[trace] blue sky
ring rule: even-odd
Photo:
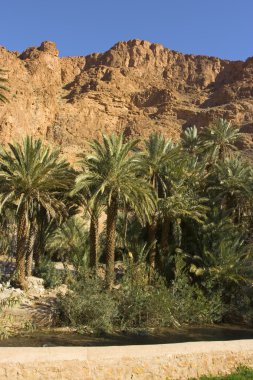
[[[1,2],[0,44],[11,50],[23,51],[26,47],[39,45],[42,41],[47,40],[55,41],[60,51],[60,56],[71,55],[84,55],[94,52],[101,52],[107,50],[118,41],[138,38],[160,43],[169,48],[186,53],[210,55],[228,59],[244,59],[253,55],[253,29],[252,25],[253,11],[253,0],[87,0],[6,0]]]

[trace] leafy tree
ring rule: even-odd
[[[34,216],[40,217],[39,210],[43,209],[48,219],[54,219],[59,218],[67,211],[63,197],[64,193],[68,191],[73,186],[74,176],[68,163],[64,160],[59,158],[59,151],[51,149],[43,144],[41,140],[36,140],[30,137],[26,137],[22,143],[9,144],[8,149],[2,148],[0,152],[0,182],[1,208],[10,204],[15,205],[16,211],[17,233],[16,266],[15,282],[24,289],[26,287],[25,274],[25,268],[27,245],[29,237],[30,227],[34,220]]]

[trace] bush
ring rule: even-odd
[[[215,290],[207,283],[204,290],[197,285],[190,285],[186,275],[182,273],[173,283],[172,286],[169,290],[172,301],[172,309],[171,311],[176,320],[181,324],[198,324],[220,322],[224,313],[225,309],[222,299],[222,292],[219,290]]]
[[[212,290],[204,292],[198,285],[190,285],[187,276],[182,273],[179,278],[175,280],[170,288],[167,287],[164,279],[156,275],[152,280],[152,285],[149,285],[148,276],[148,271],[136,265],[135,269],[128,270],[123,281],[121,289],[114,293],[117,299],[118,309],[119,324],[121,328],[139,328],[143,327],[147,328],[177,326],[181,324],[198,324],[220,322],[224,312],[224,309],[221,297],[221,292]],[[209,283],[206,287],[208,290]]]
[[[196,285],[190,285],[186,276],[183,274],[174,281],[172,286],[168,288],[164,279],[156,275],[151,278],[145,263],[131,263],[126,264],[126,271],[121,283],[119,289],[115,289],[111,292],[106,292],[102,279],[96,279],[84,274],[82,278],[77,278],[68,294],[60,297],[61,320],[66,324],[76,327],[95,330],[110,331],[114,329],[128,330],[129,329],[165,327],[178,326],[181,324],[199,324],[217,322],[221,320],[224,310],[222,304],[220,293],[217,291],[210,290],[207,294],[200,288]]]
[[[8,290],[8,285],[1,285],[0,289],[0,340],[3,340],[8,338],[16,332],[16,326],[14,327],[12,326],[11,319],[9,315],[9,311],[8,309],[13,307],[20,303],[21,299],[21,293],[19,294],[15,292],[10,292],[7,297],[5,294],[1,294],[5,292],[5,290]]]
[[[114,292],[114,296],[117,301],[118,309],[118,324],[121,329],[138,328],[151,328],[156,327],[169,326],[173,324],[173,319],[171,313],[171,302],[168,290],[163,279],[162,279],[157,276],[152,279],[153,285],[150,284],[150,275],[146,264],[142,262],[132,263],[130,262],[126,265],[127,269],[120,288]]]
[[[173,325],[173,318],[171,312],[171,302],[168,291],[165,286],[161,285],[159,287],[145,286],[140,287],[134,286],[130,289],[121,291],[117,294],[119,326],[123,329],[136,328],[150,328],[168,326]]]
[[[74,327],[84,328],[94,330],[97,332],[102,331],[111,331],[114,325],[114,321],[117,316],[117,306],[113,298],[111,293],[109,293],[104,289],[102,280],[87,277],[76,282],[74,288],[68,292],[65,296],[60,296],[59,301],[60,313],[62,322]]]
[[[42,258],[37,269],[36,270],[35,274],[44,280],[44,286],[47,288],[53,288],[62,284],[63,283],[64,273],[56,269],[54,263],[50,260],[46,258]]]
[[[253,321],[253,290],[251,284],[249,284],[242,286],[238,285],[232,288],[229,294],[225,293],[225,297],[227,296],[228,300],[226,303],[226,311],[224,314],[223,321],[227,323],[244,324],[251,325],[252,327]]]

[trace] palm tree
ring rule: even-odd
[[[180,184],[175,185],[171,193],[168,197],[159,200],[159,207],[162,213],[163,217],[167,217],[167,219],[174,223],[177,234],[176,239],[177,247],[181,247],[181,224],[182,220],[187,219],[193,220],[198,223],[203,223],[206,218],[206,216],[208,209],[206,205],[208,198],[200,197],[199,194],[192,189],[188,187],[182,183],[178,183]],[[168,248],[168,236],[166,236],[166,241],[164,237],[161,241],[162,243],[161,249],[163,254],[165,254]]]
[[[89,246],[90,253],[89,256],[89,266],[96,276],[97,272],[99,255],[99,220],[104,210],[105,206],[102,200],[97,198],[99,197],[94,197],[96,190],[91,184],[87,182],[86,177],[87,168],[86,166],[87,162],[85,154],[80,154],[81,159],[79,163],[81,168],[78,176],[77,174],[74,188],[71,193],[72,196],[76,195],[77,201],[88,213],[90,217],[89,238],[90,243]]]
[[[252,246],[245,244],[245,241],[235,236],[230,236],[230,240],[223,240],[218,243],[213,251],[208,250],[204,250],[201,257],[197,256],[194,257],[195,262],[190,265],[190,272],[195,274],[198,277],[206,276],[208,275],[219,284],[225,283],[230,285],[234,283],[245,282],[249,282],[250,278],[252,278]],[[231,285],[228,292],[231,293]]]
[[[178,231],[178,246],[179,244],[181,229],[181,219],[187,218],[197,221],[198,217],[203,214],[205,207],[202,208],[203,203],[205,203],[204,198],[202,194],[204,193],[202,188],[205,182],[205,178],[206,174],[205,169],[205,165],[188,152],[180,151],[176,158],[168,163],[164,176],[164,182],[166,185],[165,197],[159,199],[158,203],[160,219],[162,220],[161,229],[160,249],[163,257],[168,253],[169,241],[169,226],[174,225],[174,231]],[[199,210],[200,215],[197,214]]]
[[[142,163],[139,154],[133,153],[133,149],[139,141],[135,140],[124,142],[122,135],[118,136],[114,135],[110,136],[103,135],[102,144],[96,140],[90,143],[91,153],[87,155],[85,165],[87,170],[81,176],[82,186],[88,186],[94,190],[93,200],[106,204],[107,222],[106,220],[106,277],[107,287],[112,288],[114,277],[114,261],[117,217],[121,205],[128,204],[135,212],[138,218],[144,222],[148,217],[150,210],[154,210],[155,198],[152,189],[142,176],[143,172]]]
[[[223,160],[230,155],[234,151],[237,149],[235,144],[240,138],[240,134],[238,128],[231,125],[231,123],[224,119],[219,119],[217,123],[204,130],[202,134],[202,143],[203,149],[206,153],[211,161],[212,162],[216,162],[218,158],[219,160]]]
[[[40,215],[40,210],[44,210],[48,220],[59,218],[67,211],[63,196],[73,185],[74,179],[74,174],[69,165],[65,160],[59,158],[59,151],[55,150],[51,151],[50,148],[44,145],[41,140],[35,140],[30,137],[26,137],[22,143],[9,144],[9,149],[2,148],[0,152],[0,182],[1,208],[10,204],[15,205],[16,210],[17,232],[16,266],[15,277],[16,284],[24,288],[26,287],[25,273],[26,255],[31,223],[33,223],[35,217]]]
[[[219,205],[223,214],[229,213],[233,218],[235,222],[241,222],[245,215],[247,217],[252,214],[251,211],[253,199],[253,171],[251,165],[246,161],[242,159],[239,156],[231,159],[227,158],[222,162],[217,163],[214,169],[214,171],[209,180],[209,186],[208,190],[212,199]]]
[[[49,237],[47,241],[47,249],[50,253],[54,254],[55,253],[60,254],[61,259],[64,265],[68,261],[74,264],[75,268],[78,270],[86,264],[87,260],[88,236],[87,225],[86,221],[78,215],[69,218],[56,229]]]
[[[165,175],[167,166],[169,162],[175,158],[177,154],[177,150],[171,140],[166,140],[164,136],[160,134],[156,133],[152,133],[146,141],[145,139],[145,146],[144,151],[142,154],[144,164],[146,168],[146,173],[149,181],[154,190],[159,198],[164,197],[166,192],[166,188]],[[149,249],[149,262],[150,266],[154,268],[155,264],[156,254],[156,240],[157,218],[157,210],[152,216],[152,222],[147,224],[147,238]]]
[[[57,228],[69,218],[77,214],[79,210],[79,203],[77,198],[69,197],[68,193],[63,192],[59,196],[64,201],[65,209],[61,212],[54,218],[49,218],[48,214],[46,209],[41,207],[37,209],[35,215],[33,215],[33,231],[35,235],[33,240],[34,242],[33,248],[31,253],[32,257],[30,260],[34,259],[34,266],[35,274],[39,269],[41,261],[46,252],[46,245],[48,240]],[[74,177],[76,175],[72,169],[70,175]]]
[[[200,138],[198,134],[198,131],[195,125],[193,127],[189,127],[186,129],[184,131],[182,135],[181,141],[183,149],[187,151],[192,154],[196,154],[198,152],[200,145]]]
[[[9,91],[9,90],[6,86],[5,84],[9,81],[5,78],[3,76],[5,73],[5,71],[1,69],[0,70],[0,102],[4,103],[8,102],[8,100],[6,96],[5,97],[5,93]]]

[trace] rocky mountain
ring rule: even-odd
[[[60,57],[54,42],[45,41],[38,47],[28,48],[22,53],[8,51],[4,47],[0,47],[0,67],[7,70],[10,90],[9,103],[0,105],[0,140],[5,143],[13,139],[19,139],[26,134],[33,134],[61,147],[63,152],[71,157],[87,144],[88,139],[100,137],[101,132],[121,131],[128,135],[146,136],[152,131],[160,131],[174,139],[178,139],[183,128],[194,124],[201,129],[217,118],[224,117],[239,125],[244,136],[244,147],[251,148],[253,135],[253,58],[249,58],[245,61],[229,61],[207,56],[186,55],[143,40],[131,40],[127,42],[119,42],[106,52],[77,57]]]

